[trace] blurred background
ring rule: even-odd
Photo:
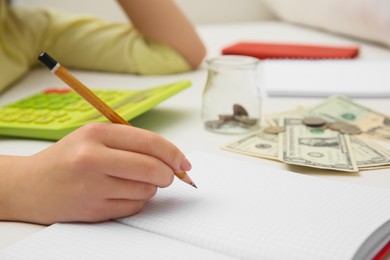
[[[235,22],[252,21],[266,19],[272,19],[272,15],[261,0],[182,0],[176,0],[176,2],[186,13],[194,23],[199,24],[216,23]],[[115,0],[83,1],[70,0],[64,1],[38,0],[14,0],[13,3],[30,7],[37,7],[41,6],[61,9],[75,13],[91,13],[110,21],[127,21],[126,17]]]

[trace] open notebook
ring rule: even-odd
[[[0,252],[0,259],[183,259],[370,259],[390,240],[390,190],[326,180],[240,161],[228,157],[201,152],[194,152],[189,157],[193,165],[191,176],[198,185],[198,190],[189,188],[185,183],[176,180],[171,187],[159,190],[157,195],[141,213],[135,216],[98,224],[56,224],[23,240]]]
[[[262,87],[266,89],[268,96],[285,96],[308,97],[327,97],[333,95],[343,95],[355,98],[361,98],[390,97],[390,60],[295,60],[266,60],[261,62],[260,69],[260,79]]]

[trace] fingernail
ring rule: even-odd
[[[187,158],[184,157],[184,158],[180,166],[181,170],[183,171],[187,171],[191,170],[192,166],[190,162],[189,162]]]

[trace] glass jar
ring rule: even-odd
[[[202,115],[203,122],[206,129],[213,132],[231,134],[242,134],[259,128],[261,117],[261,100],[258,77],[258,59],[247,56],[230,55],[226,55],[207,60],[208,70],[208,75],[206,84],[203,92]]]

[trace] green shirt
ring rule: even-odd
[[[26,9],[8,6],[4,1],[0,1],[0,92],[22,76],[32,67],[38,64],[37,56],[43,51],[47,52],[63,65],[70,68],[149,75],[154,74],[166,74],[186,71],[190,70],[190,66],[183,57],[172,48],[146,39],[129,24],[110,23],[95,17],[65,14],[59,11],[44,9]]]

